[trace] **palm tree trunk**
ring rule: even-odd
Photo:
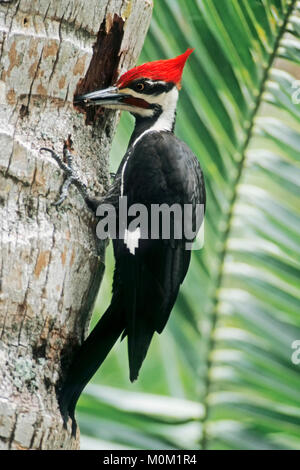
[[[0,449],[70,449],[79,447],[79,433],[73,439],[69,427],[65,430],[58,407],[56,394],[74,351],[86,333],[93,305],[103,275],[105,246],[95,238],[95,223],[75,188],[71,188],[69,198],[59,210],[52,204],[56,199],[64,177],[55,162],[47,155],[39,153],[39,148],[46,146],[61,150],[65,139],[70,135],[77,155],[75,163],[95,195],[102,194],[108,187],[108,154],[118,116],[112,111],[102,111],[87,116],[75,109],[72,104],[74,93],[108,85],[116,78],[119,70],[126,69],[134,64],[141,49],[150,20],[152,6],[150,0],[70,0],[11,1],[0,2],[0,220],[1,227],[0,254]]]

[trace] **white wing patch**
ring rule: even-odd
[[[133,231],[129,231],[126,227],[124,237],[124,242],[129,250],[131,254],[135,255],[135,249],[138,248],[139,242],[140,237],[141,239],[141,232],[140,227],[138,227]]]

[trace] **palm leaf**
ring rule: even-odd
[[[196,47],[185,71],[178,113],[176,134],[187,142],[199,158],[205,174],[208,197],[204,250],[194,252],[191,267],[167,329],[153,344],[138,383],[131,387],[127,378],[125,345],[121,344],[106,362],[95,382],[115,386],[115,400],[108,403],[101,393],[84,396],[79,407],[83,430],[90,436],[132,448],[187,448],[184,431],[190,436],[190,448],[242,449],[265,448],[300,448],[300,387],[299,366],[291,361],[293,340],[300,339],[299,294],[300,255],[299,250],[299,196],[300,105],[296,100],[295,78],[300,78],[300,5],[296,0],[165,0],[155,3],[154,14],[141,62],[176,55],[191,46]],[[201,405],[201,412],[187,415],[184,424],[178,417],[176,407],[169,407],[168,425],[165,418],[137,407],[124,410],[122,406],[124,389],[134,398],[134,393],[144,394],[145,402],[152,399],[145,393],[156,393],[164,404],[167,396],[182,400],[182,406],[190,400]],[[132,122],[123,115],[113,150],[113,165],[116,166],[127,144]],[[101,431],[103,419],[114,430],[108,440]],[[102,300],[109,293],[105,285],[100,294],[98,314],[103,311]],[[123,428],[125,435],[131,430],[131,439],[121,438]],[[91,413],[99,415],[89,427]]]

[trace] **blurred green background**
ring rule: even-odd
[[[299,290],[299,215],[300,83],[294,80],[300,78],[300,8],[296,1],[275,0],[155,0],[151,25],[139,63],[176,56],[190,47],[196,48],[185,68],[179,101],[176,134],[187,143],[198,157],[205,175],[208,198],[204,249],[193,252],[190,269],[168,324],[161,336],[155,336],[137,382],[129,383],[126,340],[118,343],[80,399],[77,409],[83,449],[257,449],[300,448],[300,365],[291,343],[300,339]],[[111,153],[111,170],[115,171],[126,149],[133,125],[132,116],[123,113]],[[107,267],[95,310],[93,326],[110,302],[113,265],[112,246],[107,250]]]

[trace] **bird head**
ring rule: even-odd
[[[161,114],[165,111],[175,110],[184,66],[188,57],[192,53],[193,49],[187,49],[186,52],[174,58],[167,60],[160,60],[146,63],[135,67],[123,74],[114,85],[102,90],[98,90],[79,96],[75,96],[74,101],[75,104],[83,104],[86,106],[93,106],[98,105],[102,107],[113,109],[127,110],[137,117],[151,118],[156,114]]]

